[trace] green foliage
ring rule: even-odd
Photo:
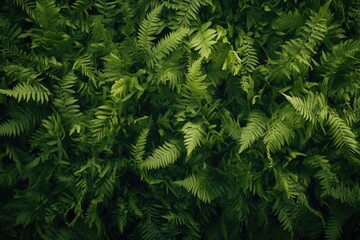
[[[157,169],[162,168],[174,163],[180,156],[180,150],[177,145],[176,143],[165,142],[163,145],[153,151],[153,153],[148,158],[144,160],[140,166],[141,167],[147,169]]]
[[[48,0],[5,0],[0,5],[0,239],[308,239],[349,239],[360,235],[358,221],[360,214],[360,144],[360,79],[359,2],[354,0],[279,1],[143,0]]]

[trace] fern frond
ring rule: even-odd
[[[91,54],[86,54],[77,58],[76,59],[73,65],[73,70],[80,70],[82,74],[90,79],[96,88],[98,85],[98,81],[96,78],[98,72],[94,65],[93,60],[93,58]]]
[[[188,177],[182,180],[177,181],[174,183],[185,188],[188,192],[192,193],[195,197],[198,197],[201,201],[209,203],[213,200],[215,196],[213,194],[210,189],[208,189],[204,180],[192,174]]]
[[[111,136],[119,131],[120,127],[119,125],[118,110],[120,113],[121,109],[121,108],[113,103],[112,101],[107,101],[105,104],[98,107],[95,113],[95,118],[91,120],[91,123],[90,130],[92,133],[93,137],[97,140],[99,140],[107,136]]]
[[[201,125],[197,123],[188,122],[183,126],[182,131],[184,134],[184,142],[187,152],[188,157],[194,149],[201,144],[202,139],[203,140],[205,132],[204,131]]]
[[[26,100],[27,103],[30,99],[31,99],[36,102],[44,103],[45,102],[49,101],[49,97],[51,94],[49,90],[44,86],[40,84],[36,85],[33,85],[25,83],[19,83],[13,88],[9,90],[10,89],[0,89],[0,94],[4,94],[8,96],[13,97],[19,101]]]
[[[331,215],[327,220],[327,225],[325,231],[326,239],[329,240],[336,240],[341,238],[342,228],[343,221],[342,218],[337,215]]]
[[[75,130],[79,133],[81,129],[79,123],[79,119],[82,115],[82,112],[80,110],[80,105],[76,104],[78,100],[74,97],[75,91],[72,89],[75,85],[77,80],[78,80],[72,71],[65,76],[59,84],[54,87],[55,90],[53,103],[59,112],[66,122],[71,124],[70,136]]]
[[[112,85],[111,90],[110,92],[112,97],[115,102],[124,102],[129,99],[135,94],[137,94],[137,98],[139,98],[142,94],[144,90],[140,85],[136,76],[131,77],[127,76],[125,76],[117,81]]]
[[[138,37],[138,41],[139,47],[149,53],[151,48],[153,44],[152,41],[156,38],[152,35],[159,33],[162,28],[163,23],[160,17],[161,12],[163,8],[163,5],[159,5],[152,10],[142,22],[140,26]]]
[[[208,28],[211,26],[211,22],[206,22],[208,23],[203,24],[200,28],[193,36],[190,41],[190,47],[194,48],[195,50],[199,51],[200,56],[206,59],[208,58],[211,53],[212,49],[212,45],[213,45],[217,42],[215,38],[217,37],[217,31],[214,29]]]
[[[203,80],[205,80],[207,75],[202,73],[201,71],[201,67],[202,57],[194,62],[188,67],[188,71],[186,75],[186,86],[187,90],[191,92],[194,96],[194,98],[201,99],[206,98],[207,94],[208,83]]]
[[[230,71],[234,76],[238,74],[240,70],[243,66],[242,65],[242,60],[237,53],[232,49],[230,49],[224,62],[222,68],[222,70],[230,70]]]
[[[147,139],[149,133],[149,129],[146,128],[142,130],[142,131],[138,137],[135,143],[136,144],[131,145],[131,155],[133,159],[140,163],[142,162],[144,153],[145,153],[145,147]]]
[[[280,198],[277,198],[273,206],[272,207],[272,212],[276,215],[284,230],[286,230],[292,233],[293,232],[294,224],[294,218],[293,213],[295,205],[289,200]]]
[[[316,155],[306,159],[304,162],[305,165],[310,167],[310,169],[318,169],[317,174],[316,172],[315,176],[320,182],[321,187],[323,191],[321,195],[323,196],[327,194],[333,187],[339,184],[339,181],[336,175],[336,174],[331,171],[331,166],[328,160],[324,156],[318,155]]]
[[[153,151],[152,155],[142,162],[140,166],[142,168],[150,170],[151,169],[157,169],[165,167],[174,163],[180,156],[181,152],[178,145],[169,142],[165,142],[164,144]]]
[[[235,51],[238,53],[240,58],[241,58],[243,67],[244,67],[242,71],[243,74],[251,74],[259,63],[259,58],[258,60],[257,52],[254,46],[254,39],[247,35],[243,36],[245,37],[240,38],[240,47]]]
[[[177,26],[181,26],[190,27],[192,23],[197,22],[194,20],[198,19],[198,13],[202,5],[211,5],[211,1],[205,0],[176,0],[174,1],[169,1],[171,2],[166,5],[170,8],[174,9],[176,14],[174,17],[174,21],[171,25]]]
[[[287,126],[282,120],[278,119],[272,121],[270,121],[270,125],[264,137],[263,141],[266,146],[267,151],[270,152],[274,152],[280,150],[282,146],[286,144],[290,144],[291,140],[293,139],[295,135],[294,131]]]
[[[56,7],[56,4],[54,0],[39,0],[41,1],[36,1],[36,19],[37,21],[40,25],[42,27],[46,30],[51,30],[55,31],[59,29],[58,28],[60,24],[60,20],[59,16],[60,8]]]
[[[13,81],[17,80],[15,81],[30,83],[37,81],[41,81],[42,80],[38,78],[41,74],[35,71],[34,69],[25,67],[21,65],[15,64],[9,64],[5,66],[4,66],[3,70],[9,78],[14,79]]]
[[[341,73],[350,66],[359,61],[357,57],[360,52],[360,40],[356,39],[350,39],[333,46],[332,51],[328,53],[324,51],[321,56],[321,64],[320,68],[322,72],[323,77],[327,79],[333,79],[337,74]]]
[[[313,124],[314,124],[319,120],[323,120],[327,114],[321,113],[328,110],[322,106],[318,99],[320,97],[316,95],[311,92],[304,98],[296,97],[291,97],[285,94],[283,94],[295,109],[296,111],[300,113],[302,117],[306,120],[308,120]],[[320,98],[322,97],[321,95]]]
[[[347,125],[345,121],[334,112],[330,112],[328,118],[327,124],[330,126],[329,133],[332,137],[334,142],[335,147],[339,149],[344,148],[345,148],[351,153],[355,154],[359,154],[360,152],[359,148],[359,144],[356,139],[356,135],[353,132],[351,128]]]
[[[36,2],[32,0],[14,0],[15,4],[19,6],[30,16],[34,19],[36,19],[36,11],[35,13],[36,6]]]
[[[225,112],[225,113],[222,119],[222,123],[221,125],[225,132],[229,134],[230,136],[231,137],[240,144],[241,135],[242,131],[241,127],[238,121],[234,120],[231,116],[229,112]]]
[[[241,153],[242,152],[251,146],[255,141],[265,135],[266,129],[267,118],[262,112],[254,111],[255,112],[251,112],[248,118],[248,122],[247,124],[242,130],[240,141],[240,147],[239,152]]]
[[[303,23],[303,18],[298,9],[296,9],[292,12],[293,11],[285,12],[281,12],[277,18],[272,22],[272,27],[278,34],[291,33],[295,33],[296,30],[300,28],[302,23]]]
[[[152,50],[152,53],[155,58],[159,60],[167,56],[172,52],[177,49],[182,42],[184,38],[188,33],[189,29],[180,27],[182,28],[177,29],[177,30],[170,33],[160,40]]]
[[[184,68],[185,70],[185,62],[183,59],[183,54],[180,52],[173,54],[169,57],[171,59],[167,59],[158,63],[155,65],[157,73],[157,78],[161,83],[166,84],[168,83],[173,92],[176,89],[178,93],[179,93],[181,89],[182,83],[184,83],[185,75]]]
[[[24,108],[22,108],[18,106],[12,106],[9,110],[9,119],[5,120],[5,122],[0,123],[0,136],[18,136],[30,130],[34,125],[36,121],[36,111]]]
[[[320,9],[318,13],[313,13],[301,29],[300,33],[300,37],[291,39],[283,44],[281,52],[278,52],[279,60],[270,60],[268,67],[270,71],[269,78],[274,79],[281,79],[284,77],[290,79],[292,75],[300,74],[307,71],[307,68],[312,68],[312,64],[311,60],[313,55],[316,54],[316,47],[325,39],[328,28],[329,21],[331,17],[328,10],[330,1]]]

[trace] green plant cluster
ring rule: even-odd
[[[360,2],[356,0],[265,0],[222,1],[208,0],[1,0],[0,8],[0,239],[215,239],[348,239],[352,236],[360,236],[360,37]]]

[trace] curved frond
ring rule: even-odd
[[[207,187],[203,179],[199,178],[199,177],[192,174],[188,177],[182,180],[177,181],[174,183],[185,188],[186,190],[194,195],[204,202],[208,202],[209,203],[213,200],[215,196],[212,193]]]
[[[270,123],[269,128],[268,128],[263,141],[266,146],[266,149],[270,152],[274,152],[280,150],[282,146],[286,144],[290,144],[291,140],[293,139],[295,135],[294,131],[287,126],[282,120],[278,119],[270,121]]]
[[[138,137],[135,143],[136,144],[131,145],[131,154],[132,158],[136,160],[139,163],[141,163],[143,159],[143,156],[145,152],[145,147],[147,139],[149,133],[149,129],[146,128],[142,130],[142,131]]]
[[[152,50],[153,54],[154,57],[159,60],[167,56],[172,52],[178,48],[182,42],[184,38],[188,33],[190,29],[184,28],[180,28],[170,33],[160,40]]]
[[[267,117],[262,113],[257,111],[253,111],[255,112],[250,113],[247,124],[242,130],[240,141],[240,147],[239,152],[241,153],[242,152],[251,146],[255,141],[264,136],[266,129]]]
[[[188,122],[183,126],[182,131],[184,134],[184,141],[187,152],[188,157],[194,149],[201,144],[202,139],[203,140],[205,132],[204,131],[201,125],[197,123]]]
[[[161,12],[163,8],[163,5],[160,5],[156,7],[149,13],[148,12],[146,19],[143,20],[140,26],[139,32],[138,35],[138,43],[141,49],[145,50],[146,52],[150,52],[150,50],[153,44],[152,41],[156,38],[152,35],[154,35],[159,32],[162,28],[163,23],[160,17]]]
[[[347,125],[345,121],[335,113],[330,111],[327,123],[330,127],[329,132],[333,139],[335,147],[339,149],[344,148],[345,148],[350,152],[354,154],[359,154],[360,152],[359,148],[359,144],[357,141],[356,136],[353,132],[351,128]]]
[[[26,83],[19,83],[13,88],[9,90],[10,89],[0,89],[0,94],[4,94],[8,96],[13,97],[19,101],[26,100],[27,103],[30,99],[36,102],[44,103],[45,102],[49,101],[49,97],[51,94],[49,90],[44,86],[40,84],[35,85]]]
[[[178,145],[169,142],[165,142],[164,144],[153,151],[152,155],[142,162],[140,166],[142,168],[150,170],[151,169],[157,169],[165,167],[174,163],[180,156],[181,152]]]
[[[211,53],[213,47],[211,46],[218,42],[214,39],[217,37],[217,31],[214,29],[208,28],[211,26],[211,22],[206,22],[208,23],[203,24],[200,28],[193,36],[190,41],[190,46],[199,52],[200,56],[206,59],[208,58]]]

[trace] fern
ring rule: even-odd
[[[192,94],[192,97],[188,96],[191,98],[203,99],[207,97],[208,96],[207,92],[208,84],[205,80],[206,78],[206,74],[201,73],[201,65],[202,59],[200,58],[194,62],[188,67],[188,71],[186,75],[186,87],[188,91]]]
[[[172,25],[177,26],[181,26],[190,27],[195,20],[198,19],[198,14],[201,6],[204,5],[212,5],[211,1],[205,0],[197,0],[193,1],[189,0],[180,1],[176,0],[174,1],[170,1],[167,5],[168,7],[173,9],[176,11],[176,15],[174,17],[174,23],[172,23]]]
[[[266,117],[263,113],[256,111],[253,112],[249,114],[247,125],[243,128],[242,127],[242,131],[240,139],[240,147],[239,151],[240,153],[247,149],[248,148],[258,139],[264,136],[266,129],[267,118]]]
[[[131,145],[131,157],[139,163],[141,163],[143,159],[143,155],[145,154],[145,147],[147,138],[149,133],[149,129],[146,128],[142,130],[142,131],[138,137],[135,143],[136,144]]]
[[[10,110],[10,116],[12,117],[4,122],[0,123],[0,136],[14,136],[12,137],[18,136],[26,132],[27,132],[34,126],[35,122],[35,117],[31,111],[17,107],[13,108],[15,109]]]
[[[215,39],[217,36],[217,31],[213,29],[209,29],[210,25],[211,27],[211,22],[206,22],[208,23],[203,24],[200,28],[192,37],[190,41],[190,47],[194,48],[195,50],[199,51],[200,56],[206,59],[210,56],[212,49],[212,45],[213,45],[217,42]]]
[[[58,30],[58,28],[60,24],[60,20],[59,16],[60,8],[56,7],[55,2],[54,0],[39,0],[41,1],[36,1],[36,19],[40,26],[47,30],[51,30],[54,31]]]
[[[306,159],[304,163],[312,169],[318,169],[317,174],[316,172],[315,177],[319,180],[323,191],[322,195],[328,194],[326,193],[331,190],[333,186],[337,185],[339,182],[338,178],[337,178],[336,174],[331,171],[331,166],[329,162],[325,157],[320,155],[317,155]]]
[[[204,135],[205,133],[201,125],[196,123],[188,122],[183,126],[182,131],[184,134],[184,143],[187,151],[187,155],[190,156],[190,155],[193,151],[197,147],[202,143],[200,142],[204,139]]]
[[[33,68],[26,67],[22,65],[16,64],[9,64],[3,68],[3,70],[10,79],[18,80],[19,82],[28,83],[32,83],[37,81],[41,81],[43,79],[39,79],[40,73],[36,72]]]
[[[285,12],[281,12],[277,18],[272,23],[272,27],[278,34],[282,35],[286,33],[294,33],[300,28],[302,23],[303,23],[303,18],[297,8],[293,11]]]
[[[189,192],[200,199],[201,201],[209,203],[214,199],[216,195],[207,187],[204,179],[199,178],[199,177],[194,175],[190,175],[190,176],[182,180],[176,181],[175,184],[176,184],[183,187]]]
[[[80,70],[83,75],[89,78],[96,88],[98,85],[97,74],[98,74],[96,69],[94,66],[93,59],[91,55],[89,54],[84,54],[84,55],[77,58],[73,65],[73,70]]]
[[[332,137],[334,142],[334,146],[339,149],[344,148],[346,148],[350,153],[355,154],[359,154],[359,144],[356,139],[356,135],[353,132],[350,127],[347,126],[346,122],[335,113],[330,111],[327,123],[330,126],[329,133]]]
[[[62,80],[54,89],[54,95],[53,103],[63,117],[66,122],[70,123],[71,127],[70,131],[70,135],[74,132],[80,133],[81,129],[80,117],[82,116],[82,112],[80,110],[80,105],[76,104],[78,100],[73,96],[75,92],[72,88],[75,86],[77,79],[73,72],[68,73]]]
[[[163,145],[154,150],[152,154],[147,159],[142,162],[140,166],[141,168],[150,170],[151,169],[157,169],[165,167],[174,163],[180,156],[181,152],[179,147],[175,143],[165,142]]]
[[[49,90],[44,86],[40,84],[36,85],[34,85],[23,83],[19,83],[13,88],[9,90],[7,89],[0,89],[0,94],[4,94],[8,96],[13,97],[19,101],[26,100],[27,103],[31,98],[34,101],[42,103],[49,101],[49,97],[51,94]]]
[[[328,22],[330,18],[329,14],[328,9],[330,1],[322,7],[318,13],[314,13],[310,18],[301,29],[300,33],[300,37],[292,39],[286,42],[282,47],[282,51],[278,53],[279,57],[279,60],[273,60],[269,61],[270,74],[269,76],[273,79],[280,79],[284,76],[290,79],[292,75],[300,74],[301,72],[306,70],[307,67],[312,68],[311,61],[312,56],[316,53],[315,48],[325,39],[328,28]]]
[[[180,44],[188,33],[190,29],[184,28],[180,28],[175,31],[170,33],[159,41],[156,45],[152,50],[153,54],[154,57],[159,60],[165,57],[178,48]]]
[[[223,117],[222,124],[223,125],[221,125],[225,132],[229,134],[230,136],[231,137],[240,144],[242,129],[238,121],[235,121],[230,115],[230,113],[226,112],[225,113]]]
[[[315,124],[319,119],[319,115],[320,111],[326,111],[323,106],[320,105],[318,100],[318,96],[310,92],[305,99],[302,99],[298,97],[291,97],[285,94],[283,94],[286,98],[292,105],[295,109],[297,111],[298,111],[305,120],[309,120],[312,124]]]
[[[146,19],[143,20],[140,26],[139,32],[138,35],[138,43],[141,49],[147,51],[145,52],[150,53],[150,50],[153,44],[152,41],[156,39],[153,35],[160,32],[162,28],[163,23],[161,19],[159,17],[163,8],[163,5],[160,5],[155,8],[149,13],[147,15]]]
[[[250,36],[246,35],[243,37],[241,37],[239,42],[240,46],[236,51],[241,59],[243,67],[244,67],[242,70],[242,74],[251,74],[259,63],[259,62],[256,50],[254,46],[254,41]]]
[[[22,10],[26,11],[26,13],[34,19],[36,19],[36,15],[35,10],[36,6],[36,2],[35,2],[31,0],[14,0],[15,4],[18,4],[16,5],[21,6]]]
[[[120,126],[118,126],[119,120],[118,116],[118,112],[122,110],[121,109],[117,109],[117,105],[112,102],[109,101],[105,103],[105,104],[98,107],[95,113],[95,118],[91,120],[91,123],[90,130],[94,139],[99,140],[106,137],[107,136],[111,136],[119,131]]]

